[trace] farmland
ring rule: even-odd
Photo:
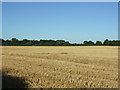
[[[117,88],[118,86],[118,47],[116,46],[3,46],[2,49],[2,71],[7,75],[13,77],[23,78],[25,83],[27,83],[29,88]]]

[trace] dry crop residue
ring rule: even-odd
[[[2,49],[3,49],[2,54],[2,59],[3,71],[7,73],[9,75],[24,78],[26,83],[28,83],[28,87],[31,88],[117,88],[118,86],[118,47],[108,46],[57,46],[3,46]]]

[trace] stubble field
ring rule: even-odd
[[[30,88],[117,88],[118,86],[118,47],[108,46],[58,46],[3,46],[2,49],[2,70],[5,75],[11,77],[16,77],[22,79],[24,79],[24,83],[26,83],[29,89]],[[4,80],[9,80],[8,78]]]

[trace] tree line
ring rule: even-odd
[[[1,45],[2,46],[120,46],[120,40],[110,40],[106,39],[104,42],[98,41],[95,42],[91,41],[84,41],[84,42],[80,44],[74,43],[70,43],[69,41],[61,40],[29,40],[27,39],[19,40],[15,38],[10,39],[12,40],[8,40],[0,39]]]

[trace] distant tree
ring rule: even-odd
[[[90,41],[88,42],[89,46],[93,46],[94,44],[94,42]]]
[[[109,46],[110,42],[107,38],[103,43],[103,45],[108,46]]]
[[[69,46],[71,44],[67,41],[62,44],[64,46]]]
[[[63,40],[56,40],[56,45],[61,46],[66,42]]]
[[[94,42],[90,41],[84,41],[83,45],[86,46],[93,46],[94,44]]]
[[[23,42],[28,42],[30,40],[24,39],[23,38]]]
[[[88,46],[89,41],[88,43],[88,41],[85,41],[84,40],[83,45]]]
[[[11,41],[14,42],[18,41],[18,39],[14,38],[12,38]]]
[[[96,41],[96,45],[99,46],[103,45],[102,44],[102,42],[100,41]]]
[[[110,45],[113,46],[120,46],[120,41],[118,40],[112,40],[114,41],[110,41]]]
[[[14,46],[18,46],[19,44],[19,43],[18,39],[14,38],[12,38],[11,41],[11,45]]]
[[[30,42],[32,46],[38,46],[39,45],[39,41],[35,40],[29,40],[29,44]]]
[[[12,45],[10,40],[5,40],[2,45],[7,46],[11,46]]]
[[[91,41],[84,41],[83,44],[79,44],[75,43],[72,44],[67,41],[63,40],[38,40],[40,41],[36,40],[26,40],[28,39],[19,40],[15,38],[13,38],[10,40],[5,40],[1,38],[0,39],[0,46],[2,42],[3,47],[4,46],[92,46],[97,45],[97,46],[101,45],[112,46],[120,46],[120,40],[110,40],[106,39],[103,43],[103,45],[101,41],[96,41],[96,43],[95,43]]]
[[[25,39],[23,39],[20,44],[22,46],[26,46],[27,44],[28,41],[29,43],[29,40]]]
[[[0,39],[0,46],[2,46],[2,44],[4,41],[1,37]]]
[[[32,41],[31,42],[30,40],[23,45],[28,46],[32,46],[32,44],[33,46]]]

